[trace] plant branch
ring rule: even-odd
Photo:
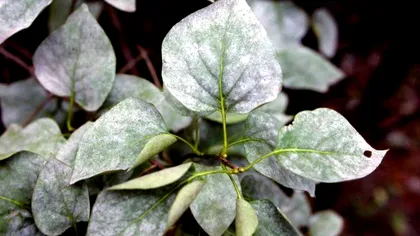
[[[41,104],[39,104],[36,108],[31,114],[28,118],[23,124],[24,127],[30,123],[36,116],[45,106],[53,97],[50,93],[44,100]]]
[[[189,142],[183,138],[177,135],[170,133],[169,134],[173,136],[179,140],[183,142],[191,148],[191,149],[195,154],[199,156],[203,156],[203,153],[201,152]]]
[[[69,109],[68,110],[67,123],[66,121],[68,131],[70,131],[70,132],[74,130],[74,129],[71,124],[73,114],[74,98],[75,100],[74,96],[75,97],[74,91],[72,88],[72,93],[70,97]]]
[[[232,174],[227,174],[232,183],[232,185],[233,185],[236,192],[237,196],[238,199],[242,199],[243,198],[240,190],[238,186],[235,181],[231,175]],[[222,165],[222,168],[227,171],[226,167]],[[232,171],[233,173],[237,173],[237,171]],[[234,169],[237,170],[237,168]]]
[[[133,59],[135,60],[128,61],[126,65],[122,68],[120,69],[119,73],[125,73],[133,68],[139,61],[143,59],[142,55],[140,54],[135,58]]]
[[[4,49],[5,48],[0,47],[0,53],[8,59],[12,60],[13,61],[20,66],[28,71],[30,75],[33,75],[34,73],[34,71],[32,67],[27,64],[22,60],[16,56]]]
[[[246,139],[242,139],[229,144],[228,143],[228,148],[232,147],[233,146],[237,145],[241,143],[256,141],[261,141],[261,140],[249,138],[244,138]]]
[[[145,61],[149,71],[151,75],[155,85],[159,88],[162,88],[162,84],[160,82],[157,74],[152,62],[151,61],[146,50],[142,47],[139,45],[137,45],[137,48],[140,53],[140,54]]]

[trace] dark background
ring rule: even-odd
[[[331,87],[328,93],[324,94],[302,90],[283,90],[289,95],[290,101],[287,113],[294,114],[302,110],[314,109],[318,107],[329,107],[343,114],[371,145],[377,149],[390,149],[383,162],[374,173],[363,179],[337,184],[322,184],[317,187],[316,198],[311,200],[314,210],[333,209],[340,213],[345,219],[345,229],[342,235],[420,235],[420,136],[420,64],[419,9],[414,1],[377,1],[347,0],[349,1],[293,1],[310,15],[315,9],[326,6],[337,20],[339,32],[339,44],[338,51],[332,62],[343,70],[347,76],[343,81]],[[125,73],[134,74],[152,80],[152,76],[144,60],[139,60],[138,45],[145,48],[160,79],[161,59],[161,43],[165,35],[174,24],[189,14],[209,4],[206,0],[175,1],[171,0],[137,0],[137,11],[133,13],[122,12],[106,4],[100,17],[99,22],[111,40],[117,56],[117,72],[131,62],[134,66]],[[3,84],[28,78],[32,69],[31,58],[37,47],[48,35],[48,8],[35,21],[31,27],[13,36],[0,46],[0,79]],[[305,45],[316,49],[316,38],[310,30],[303,41]],[[1,52],[2,47],[10,52],[15,59]]]

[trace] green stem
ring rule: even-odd
[[[68,131],[73,131],[74,129],[71,124],[73,113],[74,99],[75,95],[73,90],[72,90],[70,98],[70,102],[68,111],[67,122],[67,127]]]
[[[17,206],[23,209],[25,208],[24,204],[14,200],[0,195],[0,200],[8,201],[8,202],[12,203]]]
[[[239,144],[242,143],[254,141],[260,141],[260,140],[249,138],[244,138],[246,139],[242,139],[229,144],[228,143],[228,148]]]
[[[222,52],[220,57],[219,72],[219,79],[218,77],[219,87],[220,109],[221,114],[222,118],[223,132],[223,139],[224,137],[223,147],[221,155],[223,156],[227,155],[227,151],[228,147],[227,138],[226,118],[225,98],[223,92],[223,81],[224,69],[223,62],[225,51],[225,45],[222,39],[223,44],[222,45]]]
[[[227,174],[232,183],[232,185],[233,185],[236,192],[237,196],[238,199],[242,199],[243,198],[240,190],[238,186],[233,178],[231,174]],[[224,170],[227,171],[228,171],[226,167],[223,164],[221,165]]]
[[[223,104],[222,106],[221,113],[222,117],[223,133],[223,146],[222,153],[220,154],[224,155],[227,154],[228,145],[227,138],[227,131],[226,118],[226,114],[224,106],[224,102],[224,98],[222,96],[222,101],[221,103]]]
[[[199,126],[199,119],[197,115],[195,115],[194,120],[194,125],[193,123],[194,127],[195,137],[194,137],[195,139],[194,146],[197,150],[199,143],[200,139]]]
[[[197,147],[196,147],[189,142],[183,138],[177,135],[173,134],[170,133],[170,135],[174,136],[174,137],[183,142],[191,148],[191,149],[196,155],[201,156],[203,155],[203,153],[199,151]]]

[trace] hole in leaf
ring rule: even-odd
[[[363,154],[365,154],[363,155],[369,158],[372,156],[372,152],[367,150],[365,150]]]

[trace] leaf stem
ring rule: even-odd
[[[232,185],[233,185],[236,192],[237,196],[238,199],[242,199],[243,198],[240,190],[238,186],[235,181],[231,175],[232,174],[227,174],[232,183]],[[222,165],[221,165],[223,169],[227,171],[227,170],[226,166]]]
[[[219,72],[219,78],[218,78],[220,105],[220,110],[222,118],[223,132],[223,138],[224,142],[223,143],[223,147],[221,155],[225,157],[226,156],[227,158],[227,151],[228,147],[227,138],[226,117],[225,98],[223,92],[223,82],[224,70],[223,61],[224,63],[225,45],[223,41],[222,48],[222,53],[220,57]]]
[[[39,104],[36,108],[31,114],[28,118],[23,124],[24,127],[30,123],[36,116],[45,106],[53,97],[50,93],[44,100],[41,104]]]
[[[68,131],[73,131],[74,129],[71,124],[73,113],[74,100],[75,94],[74,90],[73,88],[71,94],[70,98],[70,102],[68,111],[67,122],[66,121]]]
[[[17,206],[23,209],[25,208],[24,204],[12,199],[5,197],[0,195],[0,200],[2,200],[12,203]]]
[[[177,135],[170,133],[168,133],[179,140],[183,142],[191,148],[191,149],[196,155],[201,156],[204,154],[197,149],[199,148],[197,148],[189,142],[183,138]]]
[[[193,126],[194,126],[195,137],[193,138],[195,138],[194,145],[195,148],[198,148],[199,143],[200,139],[199,124],[199,119],[197,115],[195,115],[194,120]]]
[[[261,141],[259,140],[250,138],[246,138],[244,139],[238,140],[232,143],[228,144],[228,148],[232,147],[233,146],[237,145],[241,143],[256,141]]]

